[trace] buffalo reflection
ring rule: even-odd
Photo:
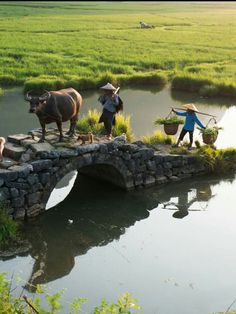
[[[89,179],[79,175],[72,191],[65,201],[27,225],[27,232],[28,238],[32,246],[30,253],[35,260],[31,276],[27,286],[28,290],[34,291],[36,285],[49,282],[69,274],[75,264],[74,257],[85,254],[93,247],[106,245],[116,239],[119,239],[122,234],[137,221],[147,218],[149,215],[149,211],[155,208],[160,209],[162,204],[166,204],[172,200],[177,198],[180,203],[176,202],[178,211],[172,217],[179,218],[183,218],[189,210],[189,206],[196,201],[200,204],[205,205],[212,198],[212,191],[211,187],[220,182],[220,179],[211,179],[207,178],[194,181],[191,179],[184,182],[173,183],[162,186],[155,186],[148,189],[131,191],[129,192],[123,191],[106,183],[102,183],[93,179]],[[194,191],[196,192],[189,201],[189,192]],[[74,223],[68,223],[69,220]]]

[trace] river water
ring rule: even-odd
[[[88,178],[74,172],[66,175],[53,192],[47,206],[49,210],[26,226],[28,240],[31,244],[30,253],[5,260],[0,260],[0,271],[6,271],[10,277],[14,271],[15,276],[19,275],[26,283],[24,294],[34,294],[34,289],[29,285],[44,284],[53,292],[66,288],[63,299],[67,302],[78,296],[88,298],[82,309],[87,313],[105,297],[109,302],[115,302],[120,294],[128,291],[137,299],[142,307],[142,313],[149,314],[159,313],[164,314],[207,314],[226,310],[236,297],[236,253],[234,240],[236,236],[236,211],[233,205],[236,201],[236,181],[234,173],[226,177],[203,177],[146,189],[127,192],[103,182]],[[171,107],[179,107],[183,103],[194,102],[201,111],[208,112],[217,116],[220,125],[224,127],[217,140],[217,147],[236,146],[235,131],[236,108],[231,100],[214,99],[210,101],[191,94],[172,93],[167,89],[158,92],[153,90],[147,91],[126,89],[120,94],[125,103],[125,113],[130,114],[133,130],[137,137],[151,132],[155,129],[152,122],[156,116],[167,116]],[[39,125],[36,117],[27,113],[28,108],[19,89],[15,89],[8,92],[1,100],[0,107],[1,113],[0,134],[4,135],[24,132]],[[90,108],[99,108],[97,101],[98,93],[84,94],[83,114]],[[201,116],[202,123],[207,123],[208,118]]]

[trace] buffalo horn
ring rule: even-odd
[[[43,101],[49,98],[50,94],[48,91],[45,91],[44,94],[42,94],[39,98],[40,101]]]
[[[32,98],[32,96],[29,96],[29,95],[31,91],[27,92],[27,94],[25,95],[25,99],[26,101],[30,101]]]

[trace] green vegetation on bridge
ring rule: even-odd
[[[25,89],[42,87],[50,89],[54,89],[70,86],[80,89],[94,89],[106,80],[123,85],[149,84],[162,85],[169,80],[173,82],[175,88],[180,90],[195,91],[205,96],[221,95],[226,96],[236,96],[236,86],[235,82],[236,70],[235,48],[236,24],[235,16],[236,12],[236,3],[230,2],[207,2],[203,3],[189,2],[168,3],[160,2],[49,2],[1,2],[0,9],[0,32],[1,36],[0,61],[0,86],[25,85]],[[155,29],[140,29],[139,24],[140,20],[155,25]]]

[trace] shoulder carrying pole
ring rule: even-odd
[[[120,89],[120,87],[119,87],[115,90],[114,94],[118,94],[118,93]]]
[[[216,116],[210,114],[204,113],[197,111],[193,111],[195,112],[199,114],[200,114],[213,117],[216,118]],[[180,110],[187,111],[187,109],[181,108],[172,108],[175,109]]]

